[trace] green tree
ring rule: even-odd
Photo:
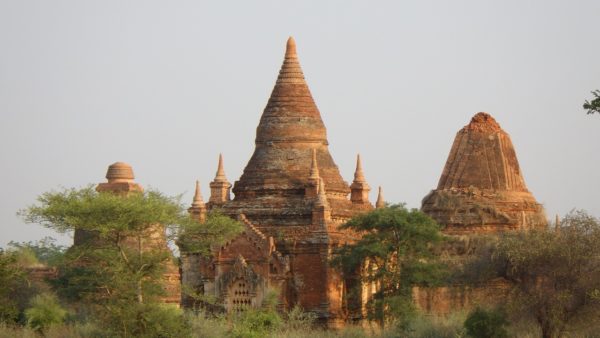
[[[66,253],[58,286],[62,294],[79,301],[79,307],[86,308],[100,321],[119,324],[110,326],[118,336],[129,336],[148,327],[146,317],[159,310],[154,309],[163,293],[162,276],[171,253],[166,249],[164,240],[156,233],[193,222],[176,198],[167,197],[156,191],[120,195],[104,192],[99,193],[90,187],[82,189],[67,189],[62,191],[45,193],[38,197],[38,203],[20,212],[27,222],[41,224],[59,232],[80,231],[86,234],[86,240],[72,247]]]
[[[412,299],[412,287],[417,286],[430,286],[438,284],[445,274],[443,266],[437,262],[434,252],[434,246],[442,241],[439,225],[427,215],[416,209],[409,210],[403,205],[391,205],[353,218],[341,228],[353,231],[361,235],[360,239],[354,243],[342,246],[334,253],[333,264],[339,267],[346,276],[359,275],[360,283],[370,283],[377,286],[377,290],[367,305],[368,314],[371,319],[377,320],[383,325],[388,320],[398,320],[404,328],[415,311]]]
[[[517,316],[531,314],[539,325],[544,338],[557,338],[570,329],[575,329],[573,323],[591,318],[597,318],[600,302],[595,296],[600,288],[600,221],[581,210],[568,214],[556,229],[541,229],[515,233],[506,235],[499,243],[494,259],[505,268],[503,275],[514,284],[514,293],[511,300]]]
[[[35,258],[37,262],[50,266],[56,266],[60,264],[67,248],[61,245],[57,245],[55,239],[51,237],[44,237],[43,239],[36,241],[23,242],[21,243],[11,241],[7,244],[11,249],[31,253]]]
[[[73,247],[69,255],[67,265],[101,270],[103,278],[97,280],[101,285],[96,285],[106,297],[116,292],[119,285],[132,283],[136,286],[123,288],[135,290],[136,300],[143,303],[145,286],[150,286],[158,280],[164,269],[165,262],[169,257],[169,253],[155,240],[156,232],[164,231],[162,227],[170,227],[187,222],[189,218],[177,201],[154,191],[121,195],[105,192],[99,193],[90,187],[79,190],[71,189],[43,194],[38,198],[38,204],[20,212],[27,222],[40,224],[60,232],[79,230],[88,234],[88,241]]]
[[[592,93],[594,97],[595,98],[590,101],[586,100],[584,104],[583,103],[583,108],[587,110],[587,114],[589,114],[600,113],[600,90],[595,90],[597,91],[592,91]]]
[[[18,256],[13,252],[8,252],[0,249],[0,323],[12,323],[18,320],[19,314],[19,305],[15,298],[15,293],[26,283],[25,272],[17,263]]]
[[[243,225],[239,222],[223,214],[217,210],[213,210],[207,214],[206,221],[202,223],[196,222],[188,222],[181,227],[178,234],[177,245],[182,253],[195,254],[199,254],[209,258],[212,254],[212,248],[220,246],[243,231]]]

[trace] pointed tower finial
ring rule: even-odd
[[[369,195],[370,187],[366,181],[363,171],[361,161],[360,154],[357,155],[356,169],[354,175],[354,180],[350,186],[351,192],[351,196],[350,198],[353,203],[364,204],[370,204],[369,199]]]
[[[191,205],[202,203],[203,205],[203,199],[201,193],[200,185],[199,180],[196,180],[195,195],[194,193],[193,204]]]
[[[331,219],[331,209],[326,195],[324,183],[322,177],[319,181],[318,188],[317,199],[314,204],[312,212],[312,224],[319,227],[323,228],[327,228],[327,224]]]
[[[318,197],[316,205],[321,206],[328,206],[328,203],[325,190],[324,182],[322,178],[319,179],[318,193],[317,195]]]
[[[310,179],[318,179],[319,177],[319,172],[316,155],[316,150],[314,147],[312,150],[312,159],[311,164]]]
[[[287,41],[286,48],[285,58],[297,58],[296,45],[295,39],[291,36],[290,36]]]
[[[316,150],[314,147],[312,150],[312,155],[310,171],[307,184],[305,188],[305,196],[311,199],[318,196],[319,188],[320,177],[316,154]]]
[[[355,169],[354,178],[354,182],[357,182],[362,183],[366,181],[363,171],[362,166],[360,154],[357,154],[356,171]]]
[[[230,200],[230,189],[232,185],[227,180],[225,174],[223,162],[223,158],[222,154],[219,154],[218,169],[214,180],[210,183],[211,195],[209,199],[209,207],[211,210],[213,206],[220,206]]]
[[[188,210],[193,219],[195,219],[201,223],[204,223],[206,219],[206,207],[203,200],[201,193],[200,184],[197,179],[194,197],[191,206]]]
[[[383,195],[382,187],[380,186],[379,185],[378,192],[378,196],[376,202],[376,208],[378,209],[383,208],[385,207],[385,203]]]
[[[219,155],[218,166],[217,173],[216,171],[215,181],[225,181],[227,180],[225,174],[223,162],[223,157],[221,153]]]

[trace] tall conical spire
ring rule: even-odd
[[[318,190],[316,206],[328,206],[328,203],[326,195],[325,188],[324,184],[323,179],[319,179],[319,186]]]
[[[291,38],[287,41],[284,59],[275,84],[256,130],[255,149],[239,180],[233,189],[235,196],[231,209],[242,210],[252,222],[262,225],[310,224],[306,199],[317,198],[318,182],[317,177],[323,179],[335,209],[345,215],[351,213],[342,209],[351,208],[346,196],[350,193],[349,186],[343,179],[329,152],[326,131],[319,111],[306,82],[298,59],[296,42]],[[273,216],[267,217],[257,212],[267,209],[272,210]],[[304,215],[294,218],[280,215],[299,214]]]
[[[319,179],[318,191],[317,198],[314,204],[312,212],[312,224],[319,227],[323,228],[327,228],[327,224],[331,219],[331,208],[327,199],[324,182],[323,179]]]
[[[316,151],[315,147],[312,150],[311,166],[307,184],[305,190],[305,196],[308,198],[313,198],[318,195],[320,178],[319,170],[317,162]]]
[[[203,200],[201,193],[200,184],[197,179],[194,197],[190,208],[188,208],[188,211],[193,218],[202,223],[206,220],[206,207]]]
[[[357,154],[356,170],[355,170],[353,183],[350,185],[351,193],[351,200],[353,203],[364,204],[370,203],[368,194],[369,196],[370,187],[366,181],[363,171],[361,161],[360,154]]]
[[[197,205],[204,204],[203,199],[201,193],[200,185],[199,180],[196,180],[195,194],[194,195],[192,206]]]
[[[214,182],[215,181],[227,181],[227,180],[224,169],[223,161],[223,157],[221,153],[219,155],[218,166],[215,178]]]
[[[319,178],[319,171],[316,156],[316,149],[314,148],[313,147],[312,152],[311,167],[309,179],[314,179],[318,180]]]
[[[287,41],[286,48],[285,58],[297,58],[296,45],[295,39],[291,36],[290,36]]]
[[[358,182],[363,183],[361,182],[366,182],[363,171],[362,167],[360,154],[357,154],[356,169],[354,175],[354,182]]]
[[[378,209],[383,208],[385,207],[385,203],[383,193],[382,188],[380,185],[378,188],[378,194],[376,202],[376,208]]]
[[[289,37],[288,42],[287,40],[284,62],[281,68],[276,84],[295,84],[306,85],[306,84],[303,72],[299,63],[298,57],[296,49],[296,45],[295,41],[293,37]]]
[[[223,162],[223,158],[222,154],[219,154],[218,167],[215,178],[210,184],[211,194],[209,200],[209,205],[212,209],[213,206],[221,206],[225,203],[230,200],[230,189],[232,185],[227,180],[224,169]]]
[[[319,111],[312,97],[299,62],[294,39],[290,37],[287,43],[285,57],[276,82],[257,129],[256,144],[272,142],[316,142],[327,145],[326,132]]]

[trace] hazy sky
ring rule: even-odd
[[[600,217],[600,115],[586,115],[581,106],[593,89],[600,89],[600,1],[280,1],[58,1],[0,0],[0,153],[2,186],[0,192],[0,247],[10,240],[29,241],[56,234],[37,225],[25,224],[15,213],[33,202],[40,193],[60,187],[79,187],[104,181],[107,165],[120,160],[132,164],[138,183],[191,201],[195,179],[202,181],[204,198],[208,198],[208,183],[214,176],[219,152],[224,153],[226,174],[232,183],[238,179],[253,150],[255,130],[282,63],[287,36],[294,35],[305,75],[328,131],[331,152],[344,178],[351,182],[356,152],[360,152],[373,201],[377,185],[383,185],[386,199],[419,208],[421,199],[437,184],[456,132],[478,111],[490,112],[511,136],[529,189],[552,217],[580,207]]]

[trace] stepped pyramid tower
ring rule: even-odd
[[[240,178],[233,186],[234,199],[229,198],[230,183],[225,179],[222,156],[215,179],[211,184],[211,195],[207,209],[219,208],[224,213],[242,220],[249,230],[230,244],[218,249],[212,262],[196,268],[188,264],[186,268],[205,272],[201,277],[205,282],[202,288],[205,292],[214,292],[228,311],[238,308],[230,304],[260,304],[262,286],[277,285],[281,295],[281,306],[289,308],[297,305],[316,314],[319,320],[331,326],[339,325],[350,316],[345,293],[354,281],[345,279],[329,266],[328,259],[334,247],[357,239],[357,234],[337,228],[355,214],[372,210],[373,206],[368,199],[369,186],[366,181],[359,156],[354,181],[351,186],[344,181],[329,151],[326,130],[303,74],[298,58],[294,39],[290,37],[287,43],[284,61],[273,89],[256,130],[255,149]],[[244,272],[266,282],[239,281],[229,286],[228,271],[235,271],[235,266],[253,270]],[[232,302],[227,299],[236,299],[239,292],[251,298]],[[267,253],[261,241],[270,244],[271,248]],[[232,291],[251,285],[247,291]],[[246,234],[251,234],[261,240],[253,239]],[[252,251],[258,245],[259,249]]]
[[[313,153],[316,157],[319,177],[323,180],[332,209],[332,219],[344,220],[352,216],[356,206],[347,198],[351,191],[349,186],[343,179],[329,151],[326,130],[303,74],[298,58],[294,39],[290,37],[287,43],[285,58],[275,85],[257,128],[255,143],[255,150],[244,170],[243,174],[233,187],[234,199],[226,208],[246,215],[252,222],[264,227],[292,225],[297,226],[310,224],[312,205],[304,193],[310,184],[307,180],[311,173]],[[368,208],[369,202],[357,204]]]
[[[458,132],[455,139],[437,188],[429,193],[422,201],[422,210],[445,226],[445,232],[450,234],[489,233],[547,226],[547,221],[543,208],[528,190],[521,172],[514,147],[509,136],[489,114],[480,112],[475,115],[468,124]]]

